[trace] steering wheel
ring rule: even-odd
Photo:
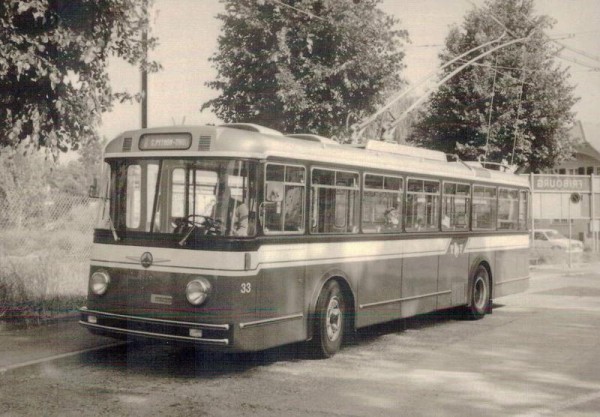
[[[208,216],[196,214],[192,214],[185,217],[177,218],[174,221],[174,234],[180,234],[190,228],[192,230],[196,228],[203,232],[201,234],[210,235],[221,235],[221,227],[222,221]]]

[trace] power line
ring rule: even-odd
[[[567,58],[559,53],[564,49],[566,49],[583,56],[593,61],[600,62],[600,57],[593,55],[581,50],[569,46],[548,35],[542,30],[535,27],[533,28],[539,31],[546,39],[560,46],[561,48],[556,54],[557,58],[583,66],[592,70],[593,71],[600,71],[599,67],[592,66],[574,58]],[[481,10],[482,12],[486,14],[507,32],[513,36],[516,36],[508,30],[506,26],[491,12],[488,10],[484,10],[480,8],[470,0],[465,0],[477,9]],[[536,22],[522,12],[519,13],[531,24],[536,25]]]
[[[595,34],[600,33],[600,30],[588,30],[590,31],[573,32],[561,33],[559,32],[554,35],[563,38],[572,38],[576,36],[576,35],[580,35]]]
[[[356,130],[356,136],[360,137],[366,128],[395,103],[419,86],[432,79],[437,75],[439,71],[452,65],[457,61],[476,51],[480,50],[501,41],[504,38],[505,34],[503,34],[498,38],[490,41],[484,44],[475,47],[452,59],[451,60],[427,75],[411,87],[395,96],[384,106],[375,112],[375,113],[365,120],[359,123],[355,126]]]
[[[327,20],[321,17],[309,12],[295,7],[282,2],[283,1],[277,0],[262,0],[263,4],[267,1],[287,8],[310,17],[313,18],[326,22],[328,22]],[[260,2],[261,0],[257,0]]]
[[[576,59],[577,58],[566,57],[560,54],[560,52],[555,55],[560,59],[573,63],[587,68],[595,72],[600,72],[600,67],[595,66],[582,62],[581,61]]]
[[[571,47],[557,40],[552,38],[543,31],[541,29],[540,32],[545,38],[558,45],[562,48],[567,49],[578,54],[583,56],[589,59],[600,63],[600,57],[596,56],[597,55],[592,55],[586,52],[573,47]],[[520,14],[528,21],[531,23],[533,23],[530,18],[521,12]],[[589,65],[586,65],[578,61],[577,60],[577,64],[590,67]],[[591,68],[596,69],[592,67]]]

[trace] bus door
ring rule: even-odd
[[[445,254],[439,257],[438,302],[437,308],[440,309],[467,303],[466,299],[469,269],[469,256],[465,252],[470,224],[470,198],[471,190],[469,184],[444,182],[442,192],[442,212],[441,227],[447,242],[447,249]]]
[[[404,241],[404,259],[402,271],[402,313],[403,317],[424,313],[435,310],[437,304],[438,282],[438,256],[445,243],[439,231],[440,225],[439,217],[440,209],[440,181],[415,178],[407,178],[405,230],[411,234],[410,238]]]
[[[306,329],[304,315],[304,289],[307,249],[306,243],[299,243],[298,239],[305,231],[306,168],[300,165],[273,163],[266,163],[263,199],[260,205],[260,220],[265,237],[270,237],[260,249],[264,265],[260,273],[260,287],[257,310],[261,320],[269,320],[274,324],[265,327],[266,331],[262,335],[265,345],[281,344],[306,339]]]
[[[395,319],[400,317],[402,256],[403,241],[398,238],[402,231],[402,223],[403,177],[365,173],[363,182],[364,186],[361,215],[361,225],[363,233],[378,235],[377,240],[368,243],[368,247],[363,248],[370,255],[385,256],[384,260],[378,259],[365,263],[358,286],[358,296],[361,314],[357,318],[357,323],[359,327]]]

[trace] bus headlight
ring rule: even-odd
[[[191,281],[187,284],[186,291],[186,296],[189,303],[196,306],[200,305],[205,302],[210,294],[212,287],[209,281],[206,278],[200,277]]]
[[[91,287],[92,292],[97,295],[103,295],[107,290],[108,286],[110,282],[110,277],[108,273],[104,271],[97,271],[92,274],[90,279]]]

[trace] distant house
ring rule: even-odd
[[[600,228],[600,197],[599,188],[600,178],[592,178],[591,175],[600,175],[600,124],[584,123],[578,121],[568,133],[580,142],[575,149],[574,158],[545,171],[545,173],[535,177],[546,179],[549,184],[555,184],[544,189],[534,186],[533,207],[533,215],[535,222],[535,228],[550,228],[558,230],[565,235],[570,232],[589,247],[600,249],[600,244],[593,242],[599,238],[597,233]],[[581,201],[575,204],[570,201],[572,193],[578,193],[581,197]],[[586,177],[573,177],[561,181],[556,175],[578,176]],[[581,184],[580,188],[574,187],[568,184]],[[569,217],[571,221],[569,226]]]
[[[546,171],[545,173],[567,175],[592,175],[590,174],[600,175],[600,124],[586,123],[578,121],[573,127],[569,133],[571,137],[578,139],[580,143],[576,148],[575,158]]]

